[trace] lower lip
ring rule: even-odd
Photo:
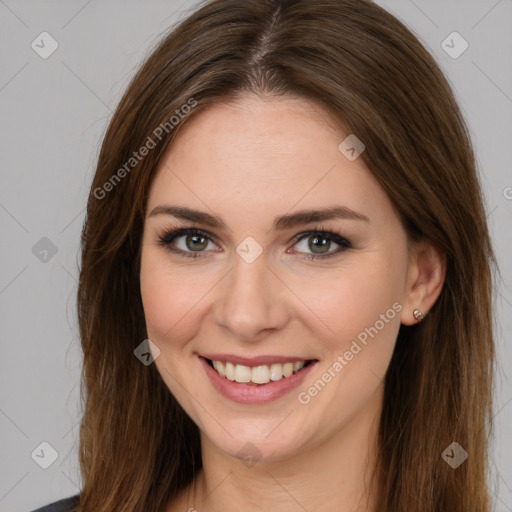
[[[310,363],[308,366],[288,377],[283,378],[278,381],[270,381],[269,383],[261,385],[242,383],[230,380],[222,376],[213,368],[209,364],[203,357],[198,357],[212,383],[215,388],[224,396],[233,401],[241,403],[253,403],[251,404],[266,403],[275,400],[290,392],[301,384],[309,372],[317,365],[317,361]]]

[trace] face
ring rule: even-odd
[[[410,267],[406,234],[387,196],[360,159],[350,160],[337,148],[348,135],[320,107],[303,99],[264,99],[247,95],[235,101],[211,106],[184,125],[158,167],[150,188],[143,237],[140,283],[148,336],[161,352],[154,362],[167,386],[201,431],[202,439],[231,456],[243,456],[249,442],[256,446],[257,456],[269,461],[284,459],[326,441],[378,412],[382,397],[382,383],[396,340]],[[296,214],[336,207],[339,215],[300,216]]]

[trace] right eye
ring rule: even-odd
[[[194,228],[184,228],[163,233],[158,238],[159,245],[163,246],[173,253],[186,257],[199,257],[200,253],[204,252],[210,242],[213,244],[213,241],[211,237],[207,232]],[[173,247],[173,244],[177,245],[177,248]]]

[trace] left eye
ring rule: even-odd
[[[343,250],[351,247],[350,243],[346,239],[335,233],[321,232],[315,231],[317,232],[312,232],[301,235],[296,239],[297,241],[294,247],[299,247],[301,243],[307,243],[306,249],[312,250],[312,253],[305,253],[307,257],[317,258],[327,257],[342,251]],[[334,251],[328,251],[333,243],[339,246],[342,250]],[[305,252],[303,249],[298,252]]]

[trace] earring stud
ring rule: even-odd
[[[413,313],[414,316],[417,321],[420,322],[423,318],[423,314],[419,309],[415,309]]]

